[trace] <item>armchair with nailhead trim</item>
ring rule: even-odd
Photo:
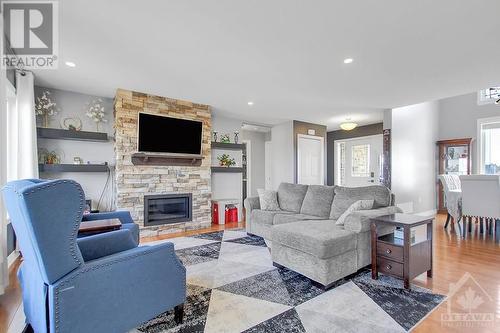
[[[8,212],[17,236],[23,260],[18,273],[23,295],[23,304],[27,322],[35,332],[125,332],[162,313],[174,309],[176,322],[182,321],[183,306],[186,296],[186,270],[175,254],[172,243],[138,247],[136,237],[129,228],[77,239],[78,228],[81,222],[85,196],[80,185],[72,180],[20,180],[8,183],[2,190]]]

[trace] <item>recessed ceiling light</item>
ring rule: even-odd
[[[76,67],[76,64],[75,63],[70,61],[66,61],[65,64],[69,67]]]
[[[254,105],[254,102],[250,101],[246,104],[248,104],[250,106]]]
[[[345,60],[344,58],[344,63],[347,64],[349,64],[353,62],[353,59],[351,58],[346,58]]]

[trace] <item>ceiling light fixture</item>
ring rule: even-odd
[[[348,131],[352,130],[358,126],[358,124],[350,121],[351,119],[349,118],[345,120],[347,121],[345,122],[340,124],[340,128],[343,130]]]
[[[65,64],[69,67],[76,67],[76,64],[75,63],[70,61],[66,61]]]
[[[352,58],[347,58],[345,59],[344,60],[344,64],[350,64],[354,61],[353,60]]]
[[[254,105],[254,102],[250,101],[246,104],[248,104],[250,106]]]

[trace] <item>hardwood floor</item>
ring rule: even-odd
[[[413,332],[423,333],[438,332],[500,332],[500,245],[492,240],[491,236],[481,235],[478,227],[474,229],[470,237],[464,240],[460,236],[460,232],[456,225],[450,225],[446,231],[443,227],[446,219],[446,215],[438,215],[434,228],[434,266],[433,279],[428,279],[424,273],[411,282],[447,296],[450,291],[450,285],[458,282],[467,272],[473,279],[465,279],[465,284],[453,295],[448,298],[450,304],[445,301],[438,308],[425,318],[414,328]],[[19,285],[15,276],[16,266],[11,271],[11,284],[5,294],[0,297],[0,332],[6,332],[21,301]],[[475,322],[473,327],[459,327],[467,324],[467,322],[452,322],[450,327],[445,325],[442,320],[442,315],[446,315],[449,307],[452,313],[463,312],[461,305],[468,305],[473,315],[478,313],[493,316],[494,322]],[[243,224],[234,223],[223,226],[215,225],[209,228],[159,236],[155,237],[142,238],[140,242],[147,242],[220,230],[230,228],[243,227]],[[466,293],[469,287],[477,294]],[[464,300],[470,302],[464,304]]]

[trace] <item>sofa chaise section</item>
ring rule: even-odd
[[[356,251],[357,239],[355,233],[337,226],[330,220],[322,220],[318,221],[304,221],[276,226],[272,228],[272,238],[273,242],[272,253],[273,262],[297,272],[325,286],[345,276],[357,272],[357,255]]]
[[[319,283],[327,288],[335,281],[355,272],[371,263],[370,218],[401,212],[394,204],[395,198],[386,187],[378,185],[355,188],[309,185],[311,186],[282,183],[277,192],[280,211],[265,211],[260,209],[258,197],[245,199],[247,232],[263,237],[271,248],[273,262],[278,266],[285,266]],[[340,216],[354,203],[360,200],[374,200],[373,208],[369,210],[355,211],[348,214],[341,225],[335,224]],[[395,229],[389,227],[378,230],[380,235],[391,233]]]

